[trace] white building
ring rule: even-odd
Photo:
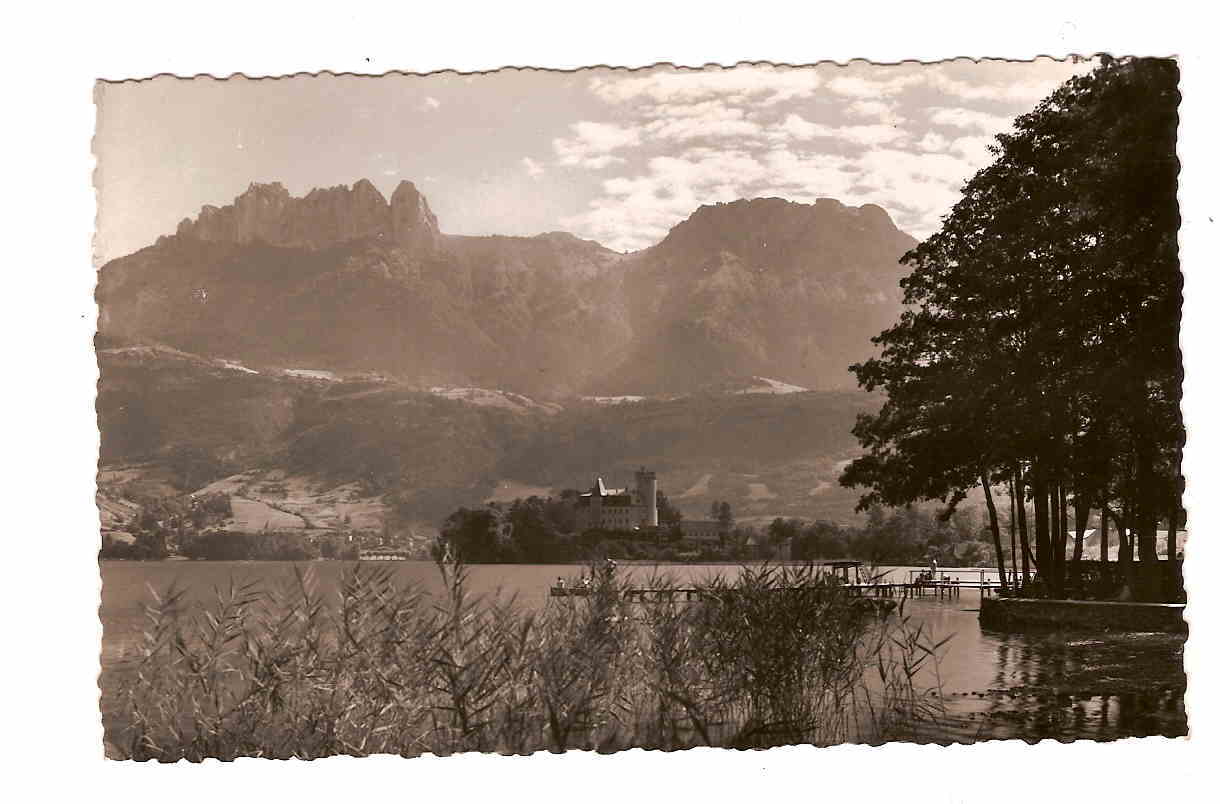
[[[636,485],[635,489],[606,487],[601,476],[596,479],[590,490],[580,495],[576,504],[576,510],[580,519],[580,529],[631,530],[657,527],[658,519],[656,474],[642,467],[635,473]]]
[[[1101,529],[1090,529],[1085,531],[1082,557],[1086,560],[1101,560]],[[1119,546],[1119,539],[1117,528],[1112,526],[1109,530],[1108,537],[1108,561],[1118,562]],[[1169,532],[1165,530],[1157,530],[1157,554],[1159,559],[1168,559],[1168,540]],[[1177,552],[1182,553],[1188,537],[1188,530],[1178,530],[1176,534]],[[1069,532],[1068,537],[1067,555],[1071,556],[1075,537],[1073,532]],[[1138,560],[1138,545],[1136,543],[1134,556]],[[1133,533],[1131,539],[1136,539]]]

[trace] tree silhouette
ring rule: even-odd
[[[1097,71],[1068,81],[996,140],[993,164],[976,174],[940,230],[903,257],[912,272],[902,283],[907,307],[898,323],[875,338],[882,356],[851,367],[863,388],[885,390],[887,401],[876,415],[861,415],[853,431],[867,453],[847,467],[840,482],[864,489],[859,508],[937,499],[953,510],[973,487],[984,486],[996,554],[1003,549],[990,486],[1012,479],[1023,508],[1026,477],[1034,505],[1034,564],[1053,595],[1064,595],[1068,509],[1073,509],[1077,543],[1094,508],[1122,509],[1115,521],[1134,530],[1141,560],[1155,562],[1157,519],[1168,514],[1176,524],[1179,507],[1178,457],[1184,437],[1179,408],[1182,370],[1177,338],[1182,293],[1175,238],[1179,222],[1176,200],[1177,65],[1169,59],[1104,59]]]

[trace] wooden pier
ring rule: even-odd
[[[626,588],[618,591],[627,602],[641,602],[697,601],[701,599],[702,591],[695,587],[652,588]],[[572,587],[562,586],[552,586],[550,592],[551,597],[588,597],[594,590],[590,587],[577,585]]]
[[[839,582],[840,588],[854,597],[882,599],[936,597],[940,599],[960,598],[962,590],[978,590],[982,597],[998,594],[1002,585],[996,580],[989,579],[985,570],[960,570],[935,574],[930,571],[909,570],[906,581],[887,581],[883,577],[869,579],[860,575],[861,561],[836,561],[823,565]],[[698,587],[666,587],[662,588],[626,588],[619,592],[627,602],[691,602],[700,600],[705,592]],[[583,585],[557,585],[550,588],[551,597],[588,597],[592,592],[592,587]],[[850,576],[850,570],[855,570],[854,581]]]
[[[907,598],[933,596],[944,599],[960,597],[962,589],[978,590],[983,597],[1000,592],[1001,583],[987,579],[987,570],[957,570],[950,572],[934,572],[930,570],[908,570],[906,580],[901,582],[885,580],[884,576],[870,578],[861,576],[860,570],[864,562],[852,561],[838,561],[825,564],[849,592],[856,595],[889,598]],[[855,573],[854,581],[849,575],[853,569]]]
[[[669,587],[665,588],[629,588],[618,590],[614,593],[621,596],[626,603],[652,603],[697,602],[713,594],[725,595],[724,590],[718,593],[696,587]],[[850,595],[862,605],[875,612],[885,614],[895,610],[897,601],[886,599],[882,596],[869,597],[852,590],[848,590]],[[552,586],[549,593],[553,597],[588,597],[593,594],[593,588],[584,586]],[[783,587],[772,590],[778,594],[786,591]]]

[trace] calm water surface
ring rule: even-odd
[[[1160,634],[1010,634],[981,629],[978,620],[979,591],[965,590],[955,599],[917,598],[906,601],[904,610],[937,640],[950,636],[938,663],[940,693],[949,715],[942,739],[963,740],[1002,738],[1110,739],[1153,734],[1175,736],[1186,734],[1181,636]],[[102,562],[103,683],[122,657],[138,645],[144,625],[142,605],[150,600],[149,586],[160,591],[175,583],[189,590],[190,600],[207,601],[217,587],[255,579],[268,584],[291,582],[295,574],[292,562],[165,562]],[[547,604],[549,588],[557,577],[575,578],[581,568],[570,565],[476,565],[469,569],[475,593],[513,597],[523,607],[541,607]],[[705,565],[620,565],[619,572],[642,586],[653,573],[666,575],[678,582],[695,582],[718,574],[733,577],[740,567]],[[439,573],[431,562],[386,563],[401,580],[433,593],[442,590]],[[336,588],[339,576],[350,562],[312,562],[323,587]],[[979,570],[946,568],[941,571],[964,580],[977,580]],[[906,580],[908,567],[888,568],[892,580]],[[924,680],[929,687],[938,682],[930,673]]]

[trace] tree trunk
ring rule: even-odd
[[[1063,599],[1066,595],[1067,561],[1068,522],[1068,505],[1066,488],[1061,482],[1058,486],[1058,508],[1060,520],[1059,529],[1059,540],[1056,551],[1056,576],[1057,596]]]
[[[986,471],[979,474],[985,495],[985,499],[988,511],[990,527],[993,538],[993,543],[996,554],[1002,592],[1007,594],[1007,582],[1005,576],[1005,568],[1002,543],[997,513]]]
[[[1136,522],[1137,538],[1139,549],[1139,559],[1141,563],[1157,561],[1156,540],[1157,508],[1155,501],[1155,481],[1152,451],[1146,446],[1141,446],[1137,458],[1137,468],[1138,510]]]
[[[1050,570],[1053,562],[1051,545],[1050,520],[1048,505],[1048,486],[1042,466],[1036,461],[1031,468],[1031,476],[1034,507],[1035,529],[1035,553],[1034,557],[1038,576],[1044,585],[1050,583]]]
[[[1180,507],[1174,502],[1171,507],[1168,525],[1168,532],[1167,547],[1168,557],[1171,562],[1175,562],[1178,560],[1177,537],[1178,522],[1180,511]]]
[[[1182,582],[1181,565],[1178,560],[1177,541],[1177,532],[1180,510],[1179,499],[1177,493],[1179,479],[1175,477],[1175,493],[1171,495],[1169,520],[1168,525],[1168,540],[1167,547],[1169,572],[1165,600],[1177,601],[1181,598]]]
[[[1109,563],[1108,553],[1109,555],[1109,514],[1105,500],[1101,502],[1100,536],[1099,540],[1100,562],[1104,565]]]
[[[1170,571],[1171,586],[1169,599],[1176,601],[1181,599],[1183,590],[1182,575],[1182,565],[1178,558],[1177,530],[1180,521],[1179,517],[1182,510],[1181,499],[1184,489],[1184,483],[1181,474],[1181,456],[1180,447],[1176,447],[1174,451],[1173,470],[1173,483],[1170,498],[1170,512],[1168,526],[1168,535],[1167,548]]]
[[[1156,531],[1159,509],[1153,453],[1149,444],[1143,442],[1138,445],[1136,470],[1137,510],[1135,521],[1135,536],[1139,551],[1139,565],[1135,570],[1137,584],[1134,590],[1136,599],[1143,602],[1151,602],[1159,599],[1164,591],[1158,563]]]
[[[1083,553],[1086,525],[1087,527],[1090,511],[1089,500],[1078,484],[1075,499],[1074,511],[1075,529],[1075,540],[1072,557],[1072,562],[1070,576],[1073,589],[1079,590],[1081,579],[1081,562],[1083,558]]]
[[[1061,498],[1058,483],[1051,483],[1049,487],[1050,553],[1047,561],[1040,561],[1040,565],[1047,570],[1047,581],[1052,597],[1058,599],[1062,597],[1062,576],[1060,564],[1060,542],[1062,537],[1061,526],[1060,506]]]
[[[1015,470],[1016,498],[1019,502],[1017,509],[1018,522],[1021,550],[1022,586],[1027,586],[1030,582],[1030,546],[1026,507],[1025,502],[1025,485],[1020,463],[1018,462]]]
[[[1123,515],[1122,519],[1116,519],[1116,528],[1119,541],[1119,561],[1124,585],[1118,596],[1120,600],[1128,600],[1132,597],[1135,587],[1134,554],[1134,547],[1131,534],[1128,530],[1127,525],[1132,512],[1132,505],[1128,502],[1124,504]]]
[[[1013,581],[1013,585],[1016,586],[1016,576],[1018,560],[1018,552],[1016,530],[1017,526],[1016,521],[1016,502],[1014,478],[1011,475],[1008,479],[1008,488],[1010,499],[1010,520],[1009,524],[1010,546],[1010,558],[1012,563]]]

